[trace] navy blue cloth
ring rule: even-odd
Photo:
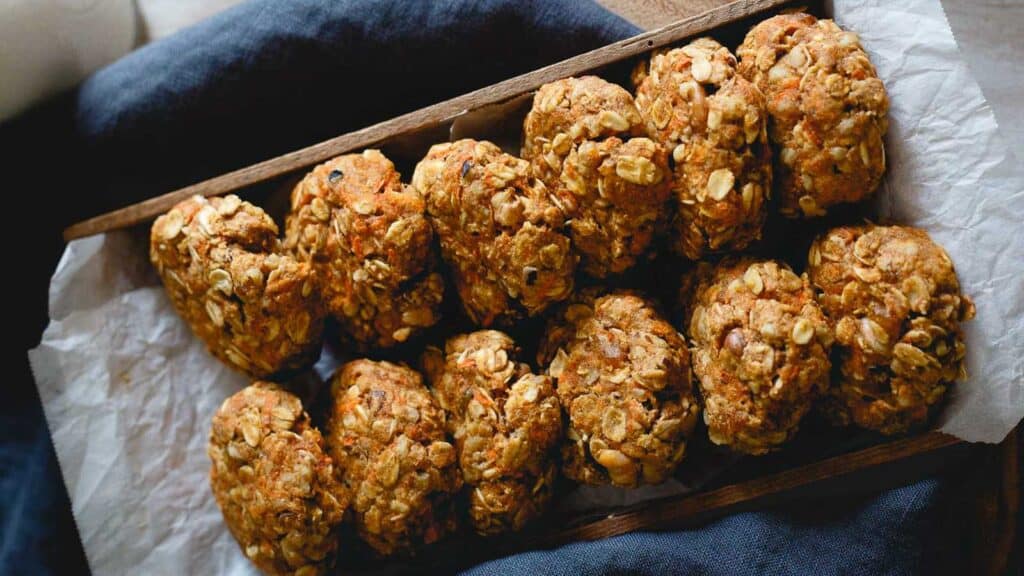
[[[481,564],[467,571],[467,575],[501,574],[506,576],[618,574],[691,574],[733,576],[836,574],[891,575],[934,574],[944,571],[931,554],[929,535],[939,519],[930,505],[940,498],[941,486],[937,480],[927,480],[914,485],[889,491],[879,496],[855,495],[823,507],[818,501],[800,502],[785,509],[736,514],[693,530],[657,533],[632,533],[595,542],[574,543],[552,551],[529,552]]]
[[[305,0],[253,0],[135,52],[93,75],[79,89],[0,127],[0,145],[19,154],[10,168],[33,184],[25,199],[33,210],[53,216],[40,235],[17,301],[27,303],[28,318],[16,335],[29,348],[45,323],[45,286],[60,250],[59,229],[69,222],[259,161],[471,90],[635,34],[639,30],[591,2],[494,0],[438,2],[393,2]],[[734,515],[698,529],[660,534],[641,533],[493,561],[476,568],[473,573],[546,574],[612,573],[777,574],[900,574],[929,572],[922,551],[934,536],[930,513],[941,499],[943,483],[932,480],[876,496],[803,502],[782,510]],[[16,364],[13,388],[0,406],[3,429],[0,444],[0,574],[82,573],[86,568],[35,391],[23,357]]]

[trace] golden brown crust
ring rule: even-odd
[[[686,442],[697,420],[699,407],[694,395],[689,356],[684,340],[671,325],[660,317],[651,302],[633,293],[621,291],[599,297],[597,291],[587,290],[575,297],[549,324],[537,359],[556,383],[558,396],[569,417],[567,437],[562,450],[564,474],[570,479],[591,484],[609,483],[625,487],[664,482],[685,455]]]
[[[629,92],[596,76],[585,76],[578,78],[568,78],[543,85],[537,91],[531,109],[524,120],[522,157],[533,162],[535,174],[547,183],[557,180],[561,164],[568,152],[567,144],[578,143],[586,140],[599,141],[612,136],[627,137],[646,135],[643,121]]]
[[[436,541],[455,529],[456,520],[451,499],[462,485],[454,448],[445,437],[445,414],[436,403],[417,372],[405,366],[367,360],[356,360],[343,365],[332,379],[332,408],[327,425],[327,448],[336,463],[343,485],[352,493],[352,505],[358,534],[380,554],[413,553],[419,546]]]
[[[530,161],[533,173],[547,185],[556,201],[570,220],[570,230],[575,250],[580,254],[582,268],[590,275],[600,277],[620,273],[629,268],[648,250],[659,215],[669,196],[668,154],[662,146],[646,138],[632,138],[646,135],[646,129],[630,94],[622,88],[594,76],[566,79],[544,85],[537,92],[533,105],[524,122],[523,157]]]
[[[222,198],[192,197],[158,218],[151,229],[150,259],[159,272],[171,301],[178,313],[216,357],[233,367],[256,377],[263,377],[308,367],[319,354],[324,312],[319,300],[318,285],[308,265],[279,254],[278,229],[272,220],[259,208],[230,195]]]
[[[557,477],[558,465],[552,460],[547,462],[540,474],[481,481],[474,485],[469,495],[469,515],[474,526],[480,534],[495,534],[511,530],[519,530],[530,521],[543,515],[549,507]]]
[[[648,251],[659,223],[663,218],[663,209],[669,196],[669,175],[665,148],[646,138],[633,138],[624,142],[614,136],[598,142],[586,141],[572,147],[563,164],[559,184],[555,190],[559,205],[572,217],[568,224],[574,246],[581,256],[581,268],[591,276],[600,277],[625,272]]]
[[[685,321],[693,347],[694,371],[698,379],[704,400],[704,417],[711,441],[748,454],[763,454],[777,448],[796,433],[799,422],[827,387],[830,367],[829,354],[833,336],[806,277],[798,277],[785,264],[743,258],[725,260],[717,265],[701,263],[684,284],[680,296],[686,310]]]
[[[425,216],[425,203],[415,190],[401,183],[393,164],[377,150],[367,150],[362,153],[340,156],[316,167],[293,189],[286,227],[285,246],[297,260],[310,263],[319,280],[328,311],[341,322],[344,329],[362,347],[389,347],[406,340],[438,320],[444,282],[436,267],[432,230]]]
[[[552,201],[544,185],[530,176],[527,163],[503,152],[491,142],[467,140],[435,145],[417,166],[413,178],[413,184],[425,198],[429,217],[440,240],[442,255],[451,268],[454,282],[467,313],[474,322],[483,326],[541,312],[552,303],[565,299],[571,293],[576,260],[571,251],[569,238],[561,233],[565,215]]]
[[[452,337],[446,344],[444,352],[432,347],[424,356],[424,363],[435,397],[448,414],[448,429],[455,439],[460,466],[466,483],[470,486],[469,513],[475,529],[482,534],[494,534],[519,529],[545,511],[553,493],[555,468],[553,451],[560,441],[562,432],[561,410],[550,377],[532,374],[525,363],[515,361],[519,349],[507,335],[492,329]]]
[[[789,217],[812,217],[822,215],[834,204],[857,202],[869,196],[877,188],[885,169],[884,136],[887,130],[888,97],[856,34],[842,31],[832,20],[818,20],[808,14],[784,14],[762,21],[749,32],[737,53],[740,59],[739,73],[752,82],[765,94],[771,121],[769,133],[777,161],[775,165],[776,187],[780,197],[782,213]]]
[[[324,574],[333,564],[333,555],[337,547],[337,530],[347,506],[348,495],[335,480],[332,460],[324,453],[322,436],[310,424],[299,398],[268,382],[257,382],[225,400],[213,419],[208,449],[212,464],[210,475],[211,487],[228,527],[247,557],[267,574],[306,576]]]
[[[808,273],[818,293],[818,300],[835,327],[841,377],[832,386],[824,411],[839,424],[852,423],[888,434],[899,434],[926,424],[930,409],[942,400],[948,386],[964,376],[965,345],[960,323],[975,316],[974,303],[961,292],[954,268],[946,252],[922,230],[899,226],[837,227],[816,240],[810,249]]]
[[[671,231],[674,237],[671,247],[678,253],[696,261],[705,253],[741,250],[760,237],[771,187],[770,151],[767,142],[767,113],[763,94],[743,77],[736,75],[736,59],[726,48],[709,38],[701,38],[681,48],[655,53],[637,85],[636,105],[646,122],[648,132],[671,153],[674,164],[672,189],[675,201]]]

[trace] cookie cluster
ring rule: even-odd
[[[269,574],[322,574],[345,549],[345,526],[379,555],[410,555],[466,525],[485,536],[517,531],[543,516],[557,500],[559,479],[627,488],[663,483],[689,462],[688,448],[705,438],[719,450],[758,455],[783,448],[815,408],[834,422],[896,435],[924,427],[965,368],[964,322],[975,314],[946,252],[921,229],[892,225],[840,226],[820,233],[806,256],[786,261],[762,242],[766,222],[834,215],[871,196],[884,174],[888,96],[856,34],[804,13],[769,18],[752,28],[735,53],[709,37],[651,54],[631,74],[635,94],[594,75],[541,85],[523,122],[521,149],[507,151],[485,140],[464,139],[432,145],[404,183],[394,164],[377,149],[339,156],[316,167],[294,186],[281,240],[276,223],[261,209],[234,196],[189,199],[156,220],[151,231],[151,258],[176,309],[214,356],[258,381],[227,399],[215,416],[210,436],[211,484],[227,525],[249,559]],[[299,399],[279,384],[317,361],[324,333],[341,335],[333,344],[348,358],[331,379],[325,413],[308,416]],[[638,270],[660,253],[677,274],[654,270],[654,287]]]

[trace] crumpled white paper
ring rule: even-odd
[[[960,54],[940,4],[923,0],[898,4],[881,0],[834,2],[836,23],[858,33],[887,88],[890,100],[889,132],[886,139],[888,170],[879,198],[882,215],[895,222],[912,224],[923,228],[946,249],[954,263],[964,291],[974,299],[978,318],[965,324],[969,381],[953,387],[952,400],[938,422],[942,430],[968,441],[1000,442],[1024,415],[1024,190],[1024,172],[1000,135],[993,114]]]
[[[206,444],[210,419],[222,400],[245,385],[245,379],[216,362],[176,315],[147,262],[146,240],[125,231],[71,242],[52,280],[50,298],[51,322],[30,359],[90,568],[96,574],[255,574],[226,529],[208,486]],[[979,317],[966,325],[969,380],[955,387],[952,399],[941,417],[942,429],[968,441],[999,442],[1024,415],[1024,208],[1024,174],[1002,142],[993,115],[963,61],[938,1],[917,0],[895,7],[879,0],[861,3],[846,0],[833,2],[838,23],[859,33],[892,99],[887,141],[889,172],[879,196],[883,216],[927,229],[951,254],[965,291],[975,299]]]
[[[137,238],[124,231],[70,243],[52,280],[50,300],[51,320],[39,347],[28,353],[86,555],[94,574],[196,574],[249,573],[250,567],[225,527],[208,486],[209,463],[206,450],[210,419],[224,398],[246,385],[246,379],[213,359],[174,312]]]

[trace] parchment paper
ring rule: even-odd
[[[224,526],[207,483],[208,461],[205,450],[210,418],[223,399],[243,386],[246,380],[214,360],[175,314],[147,261],[146,239],[123,231],[70,243],[50,284],[51,321],[39,346],[28,353],[88,561],[95,574],[255,574]],[[892,105],[887,143],[889,171],[879,195],[882,214],[896,221],[924,227],[951,253],[964,288],[977,302],[978,318],[967,325],[969,380],[957,386],[941,418],[942,429],[968,441],[999,442],[1024,415],[1024,175],[1002,142],[993,115],[963,62],[938,1],[917,0],[894,7],[880,1],[863,3],[836,1],[832,12],[840,24],[859,33],[888,89]],[[584,509],[590,499],[573,496]],[[317,371],[330,370],[327,358]]]

